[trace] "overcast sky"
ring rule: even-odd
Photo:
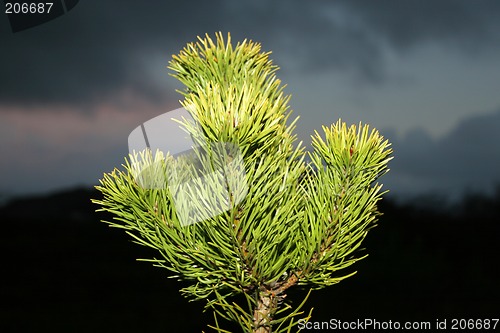
[[[13,34],[6,16],[0,13],[0,194],[7,195],[47,192],[78,185],[93,185],[106,172],[121,164],[127,152],[127,136],[134,128],[148,119],[179,107],[176,89],[181,87],[168,73],[166,67],[171,56],[199,35],[230,32],[234,41],[248,38],[262,43],[263,49],[273,51],[272,58],[281,69],[277,74],[287,86],[286,91],[292,94],[291,104],[295,114],[301,117],[297,130],[299,137],[307,143],[313,131],[340,118],[350,123],[365,122],[376,127],[393,142],[395,152],[390,174],[381,179],[394,196],[433,193],[456,196],[466,191],[492,191],[500,179],[500,1],[421,0],[365,1],[178,1],[169,5],[164,1],[108,1],[86,0],[56,20]]]

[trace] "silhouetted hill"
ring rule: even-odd
[[[98,220],[109,217],[94,212],[98,207],[90,202],[90,198],[97,198],[99,194],[95,191],[79,189],[43,197],[25,198],[13,201],[1,209],[2,231],[0,238],[0,247],[4,259],[2,272],[0,332],[170,332],[200,332],[211,319],[201,316],[202,304],[189,303],[178,293],[179,285],[176,281],[166,278],[166,272],[147,263],[136,262],[136,258],[152,257],[155,253],[130,242],[130,238],[119,230],[109,228]]]
[[[214,320],[210,314],[201,315],[203,304],[199,302],[189,303],[178,293],[180,283],[167,278],[167,271],[134,260],[156,256],[155,251],[133,244],[121,230],[112,229],[98,220],[111,218],[105,214],[94,212],[98,207],[90,203],[90,199],[99,197],[98,191],[79,189],[42,197],[23,198],[12,201],[0,209],[2,228],[0,236],[0,248],[2,255],[2,271],[0,321],[0,332],[199,332]],[[313,321],[366,319],[401,321],[408,320],[431,321],[446,318],[497,318],[500,307],[500,273],[498,269],[500,225],[497,221],[500,211],[500,190],[494,198],[471,195],[450,211],[416,208],[409,205],[397,205],[388,200],[383,200],[380,207],[384,214],[377,227],[368,236],[364,244],[370,256],[354,266],[358,274],[336,286],[313,292],[307,305],[314,308]],[[289,298],[296,301],[306,292],[296,289],[290,292]]]

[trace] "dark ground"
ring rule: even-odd
[[[90,198],[98,198],[97,192],[86,190],[75,190],[44,197],[37,197],[14,200],[0,209],[1,228],[0,247],[2,258],[0,297],[0,332],[200,332],[214,322],[210,313],[201,314],[203,303],[190,303],[179,294],[179,282],[167,278],[166,271],[134,259],[155,256],[154,252],[131,243],[129,237],[119,230],[112,229],[98,220],[109,217],[93,212],[98,207],[90,203]],[[469,196],[459,205],[448,211],[417,208],[395,204],[388,200],[383,201],[380,208],[384,214],[378,225],[368,236],[364,244],[370,256],[354,266],[358,274],[333,287],[314,292],[306,305],[314,308],[312,321],[327,321],[331,319],[349,320],[371,318],[380,321],[428,321],[435,323],[436,319],[480,319],[500,317],[500,271],[498,267],[500,251],[500,190],[495,197]],[[305,291],[295,290],[290,293],[289,299],[299,301]]]

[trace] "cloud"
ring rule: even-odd
[[[423,130],[416,129],[400,139],[386,135],[393,142],[395,158],[391,164],[391,171],[386,177],[387,188],[394,188],[394,192],[402,194],[429,193],[449,195],[453,198],[459,198],[467,191],[492,192],[500,182],[500,149],[498,145],[500,141],[500,110],[490,113],[466,118],[444,137],[434,140]]]
[[[163,3],[141,5],[134,1],[86,1],[81,3],[66,15],[43,25],[14,34],[2,30],[0,37],[2,41],[2,51],[0,55],[0,103],[5,104],[21,104],[25,105],[44,104],[70,104],[91,105],[102,100],[104,96],[111,96],[125,88],[133,89],[152,100],[159,99],[161,103],[171,90],[153,81],[149,62],[160,53],[165,59],[154,68],[155,72],[162,72],[168,79],[166,67],[171,54],[178,51],[185,43],[197,35],[184,37],[194,32],[201,33],[200,25],[209,20],[210,12],[215,10],[201,1],[197,5],[198,10],[188,14],[190,8],[178,1],[175,8]],[[181,22],[180,16],[198,23],[196,29],[186,21]]]
[[[136,126],[153,117],[173,109],[172,105],[157,105],[153,103],[147,103],[142,99],[131,94],[123,93],[120,100],[109,103],[104,102],[94,106],[95,112],[87,113],[74,108],[58,107],[37,107],[28,112],[15,107],[5,109],[0,115],[0,150],[2,154],[0,166],[0,193],[6,193],[10,195],[43,192],[70,186],[95,184],[104,171],[110,171],[124,162],[124,157],[128,155],[127,137]]]
[[[218,31],[232,31],[235,40],[250,38],[262,42],[265,49],[275,50],[275,56],[293,70],[316,71],[330,66],[349,71],[367,80],[376,81],[384,77],[383,49],[387,47],[403,50],[427,41],[444,42],[453,45],[466,45],[487,48],[498,41],[500,4],[496,1],[377,1],[320,1],[316,2],[294,1],[256,1],[244,4],[232,1],[213,1],[177,2],[173,5],[167,2],[107,1],[83,1],[66,15],[41,26],[14,34],[5,29],[0,35],[2,50],[0,57],[0,105],[67,104],[91,105],[126,88],[132,89],[149,99],[161,102],[179,98],[172,93],[175,80],[168,78],[165,67],[171,55],[197,36]],[[3,26],[8,24],[3,16]]]
[[[63,185],[78,180],[98,179],[100,172],[119,164],[126,153],[126,139],[131,129],[152,117],[176,108],[174,104],[180,97],[173,90],[180,87],[165,68],[172,55],[197,36],[218,31],[231,32],[234,41],[249,38],[262,43],[265,50],[274,50],[273,57],[285,72],[300,80],[306,71],[309,78],[331,69],[342,71],[369,82],[379,82],[385,78],[386,52],[397,52],[403,56],[423,45],[435,44],[459,54],[474,57],[478,54],[500,55],[500,1],[443,0],[438,2],[414,0],[396,1],[347,0],[335,1],[273,1],[259,0],[245,3],[227,0],[207,1],[178,1],[174,4],[158,1],[142,2],[129,0],[89,1],[80,3],[67,14],[46,24],[14,34],[10,33],[6,16],[0,16],[2,51],[0,55],[0,124],[2,160],[0,170],[3,179],[0,188],[46,189],[49,184]],[[489,187],[492,182],[498,182],[499,152],[494,143],[499,142],[498,113],[466,119],[445,137],[434,140],[423,130],[416,130],[401,138],[394,136],[395,159],[387,176],[388,188],[418,191],[459,191],[465,187]],[[328,96],[304,85],[304,94],[327,100]],[[335,84],[325,80],[326,92]]]
[[[228,18],[250,31],[277,53],[285,53],[295,68],[299,68],[309,71],[322,71],[327,67],[332,67],[349,72],[365,80],[378,82],[385,78],[385,51],[393,50],[401,54],[411,51],[423,44],[431,43],[453,48],[455,52],[471,54],[482,50],[488,53],[493,48],[500,49],[500,22],[498,18],[500,14],[500,3],[493,1],[474,2],[465,0],[446,0],[437,2],[414,0],[399,1],[395,0],[381,1],[362,0],[322,1],[282,1],[256,1],[253,6],[243,6],[235,5],[230,8]]]
[[[405,49],[420,43],[430,41],[440,43],[447,43],[459,46],[473,46],[480,47],[489,46],[492,41],[499,42],[498,29],[500,25],[498,18],[500,11],[500,3],[494,0],[477,2],[464,0],[423,1],[417,0],[395,1],[388,0],[372,1],[349,0],[341,2],[345,8],[356,15],[366,28],[372,29],[391,44],[400,49]]]

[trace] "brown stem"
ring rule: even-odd
[[[272,319],[272,315],[275,311],[277,306],[270,291],[266,290],[261,290],[263,291],[259,291],[256,310],[255,308],[254,313],[254,333],[270,333],[272,328],[270,322]]]
[[[254,311],[254,328],[253,333],[272,333],[272,328],[271,321],[273,320],[273,316],[278,307],[278,300],[282,300],[286,297],[285,290],[294,285],[298,282],[298,278],[296,274],[292,274],[287,280],[279,284],[274,285],[271,289],[264,287],[261,288],[257,295],[257,306]]]

